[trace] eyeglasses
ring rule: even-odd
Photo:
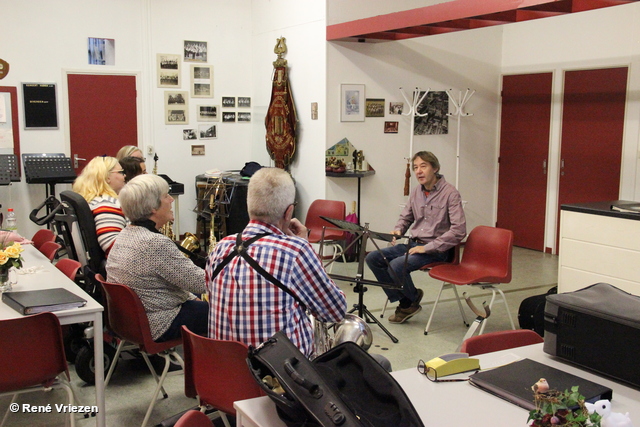
[[[429,381],[436,382],[459,382],[468,381],[468,378],[450,379],[438,379],[437,373],[436,369],[431,367],[427,367],[424,361],[421,358],[418,363],[417,368],[418,372],[426,376]]]
[[[126,175],[125,171],[123,170],[119,170],[117,171],[110,171],[113,173],[118,173],[124,176],[125,175]]]

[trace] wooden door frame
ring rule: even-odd
[[[135,77],[136,91],[141,94],[141,72],[137,71],[111,70],[104,72],[93,70],[71,69],[63,69],[62,72],[63,75],[61,87],[62,96],[61,96],[64,115],[64,124],[65,152],[70,156],[72,155],[71,150],[69,101],[68,90],[68,75],[72,74],[115,76],[131,76]],[[142,124],[143,112],[143,108],[140,95],[136,104],[137,124],[138,142],[138,146],[144,150],[145,144],[143,136],[143,128]]]

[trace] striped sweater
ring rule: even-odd
[[[96,225],[97,238],[100,245],[107,257],[118,233],[126,227],[126,220],[119,203],[118,199],[114,197],[105,195],[94,198],[88,205],[92,211]]]

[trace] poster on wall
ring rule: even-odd
[[[417,108],[418,113],[427,115],[422,117],[416,115],[414,125],[414,135],[429,135],[448,134],[448,109],[449,99],[446,91],[430,91]],[[418,96],[419,100],[424,94],[423,90]]]
[[[181,88],[180,77],[180,71],[181,59],[179,55],[169,54],[157,54],[157,65],[158,87],[173,88]]]
[[[23,83],[24,116],[25,118],[25,129],[58,129],[57,107],[56,96],[56,85],[52,83]]]

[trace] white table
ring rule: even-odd
[[[513,426],[526,426],[528,411],[464,382],[438,383],[431,382],[413,368],[392,373],[409,397],[425,425],[436,426],[459,426],[472,425],[478,427]],[[613,389],[612,412],[628,413],[634,425],[640,425],[640,391],[565,363],[544,353],[540,344],[523,347],[477,356],[483,369],[502,365],[520,358],[528,358],[599,383]],[[237,413],[237,426],[249,427],[260,426],[286,427],[284,423],[278,418],[274,404],[269,397],[261,397],[233,403]]]
[[[21,291],[54,288],[65,288],[88,301],[84,307],[55,312],[59,319],[60,323],[64,325],[85,322],[93,322],[94,328],[95,387],[96,401],[98,408],[96,419],[97,426],[102,427],[106,426],[105,411],[104,380],[103,337],[103,326],[102,317],[103,307],[99,304],[75,283],[59,270],[41,253],[31,245],[23,245],[24,250],[22,254],[24,261],[23,268],[36,267],[44,267],[39,271],[32,274],[19,274],[17,284],[13,286],[13,291]],[[11,319],[21,317],[22,315],[4,303],[0,303],[0,319]]]

